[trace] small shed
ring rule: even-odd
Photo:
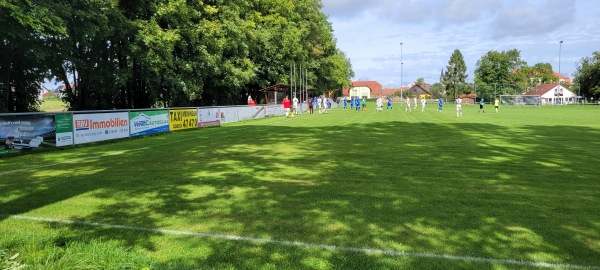
[[[286,95],[290,95],[289,90],[290,92],[290,85],[284,84],[275,84],[268,87],[259,90],[264,96],[264,98],[267,104],[278,104]]]
[[[463,95],[459,95],[459,99],[460,97],[463,101],[463,104],[475,104],[475,103],[477,96],[476,94],[461,94]]]

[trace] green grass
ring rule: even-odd
[[[54,95],[53,95],[46,97],[42,103],[41,102],[40,110],[46,112],[53,112],[66,111],[67,107],[66,103],[59,98]]]
[[[477,269],[532,269],[536,266],[509,264],[507,260],[600,267],[600,184],[597,166],[600,162],[600,106],[582,106],[529,108],[503,107],[497,115],[491,106],[486,106],[488,113],[477,113],[478,106],[466,106],[463,118],[457,120],[450,104],[441,112],[435,112],[437,105],[429,104],[426,112],[405,113],[397,104],[394,111],[375,112],[372,105],[367,112],[333,110],[327,115],[305,114],[289,119],[279,117],[124,141],[0,159],[0,173],[0,185],[0,249],[9,254],[19,253],[18,261],[31,269],[89,268],[94,269]],[[229,235],[343,247],[412,252],[410,256],[402,256],[286,245],[281,243],[240,241],[110,227],[16,219],[14,215],[90,222],[146,228]],[[414,256],[420,253],[505,260],[497,262]]]

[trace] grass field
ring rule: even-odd
[[[503,107],[497,115],[489,105],[486,113],[477,113],[478,106],[466,106],[463,118],[457,120],[450,104],[442,112],[435,112],[436,106],[429,104],[426,112],[405,113],[400,106],[393,111],[375,112],[372,108],[365,112],[333,110],[328,114],[305,114],[292,118],[278,117],[181,132],[0,159],[0,263],[26,265],[28,269],[408,269],[600,269],[600,139],[600,106],[523,108]]]
[[[51,96],[45,97],[43,102],[42,102],[40,106],[40,110],[46,112],[52,112],[65,111],[67,110],[67,106],[65,102],[64,102],[59,98],[53,95]]]

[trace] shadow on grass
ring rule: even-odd
[[[351,247],[570,264],[600,266],[600,214],[597,210],[599,192],[596,171],[591,165],[600,163],[596,139],[600,131],[592,128],[561,126],[525,126],[517,130],[490,124],[446,124],[386,122],[324,128],[287,126],[277,124],[240,129],[236,126],[194,131],[180,136],[200,135],[198,140],[92,160],[48,170],[43,174],[32,172],[19,173],[19,179],[5,179],[0,182],[0,192],[10,198],[0,203],[0,211],[6,215],[26,214],[44,207],[59,211],[64,218],[147,228],[157,228]],[[159,269],[198,268],[204,266],[244,268],[262,268],[266,267],[362,269],[407,267],[412,268],[444,268],[449,262],[437,259],[376,256],[354,253],[198,238],[178,238],[177,243],[163,247],[158,232],[143,232],[100,227],[72,225],[77,234],[120,240],[128,246],[163,253]],[[472,262],[457,261],[454,268],[482,268]]]

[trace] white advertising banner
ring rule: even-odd
[[[238,122],[238,117],[237,108],[235,107],[222,107],[221,109],[220,107],[221,113],[221,118],[220,120],[221,124],[228,123]]]
[[[109,113],[87,114],[77,114],[73,115],[74,131],[74,143],[79,144],[100,141],[122,138],[125,138],[129,136],[129,112],[120,112],[118,113]]]
[[[266,106],[265,111],[266,109],[265,113],[265,116],[275,116],[275,107],[271,105],[267,105],[269,106]]]
[[[250,106],[248,107],[238,107],[238,112],[239,120],[241,121],[250,120],[252,119],[255,112],[255,108],[258,108],[255,106]]]
[[[220,108],[199,108],[198,111],[198,127],[206,127],[211,126],[220,125],[221,114],[220,113]]]
[[[268,113],[266,114],[269,116],[279,116],[284,114],[283,107],[283,105],[278,104],[276,105],[269,105],[267,109]]]
[[[253,114],[253,119],[260,119],[265,117],[266,111],[266,106],[257,106],[253,108],[255,109],[255,110]]]

